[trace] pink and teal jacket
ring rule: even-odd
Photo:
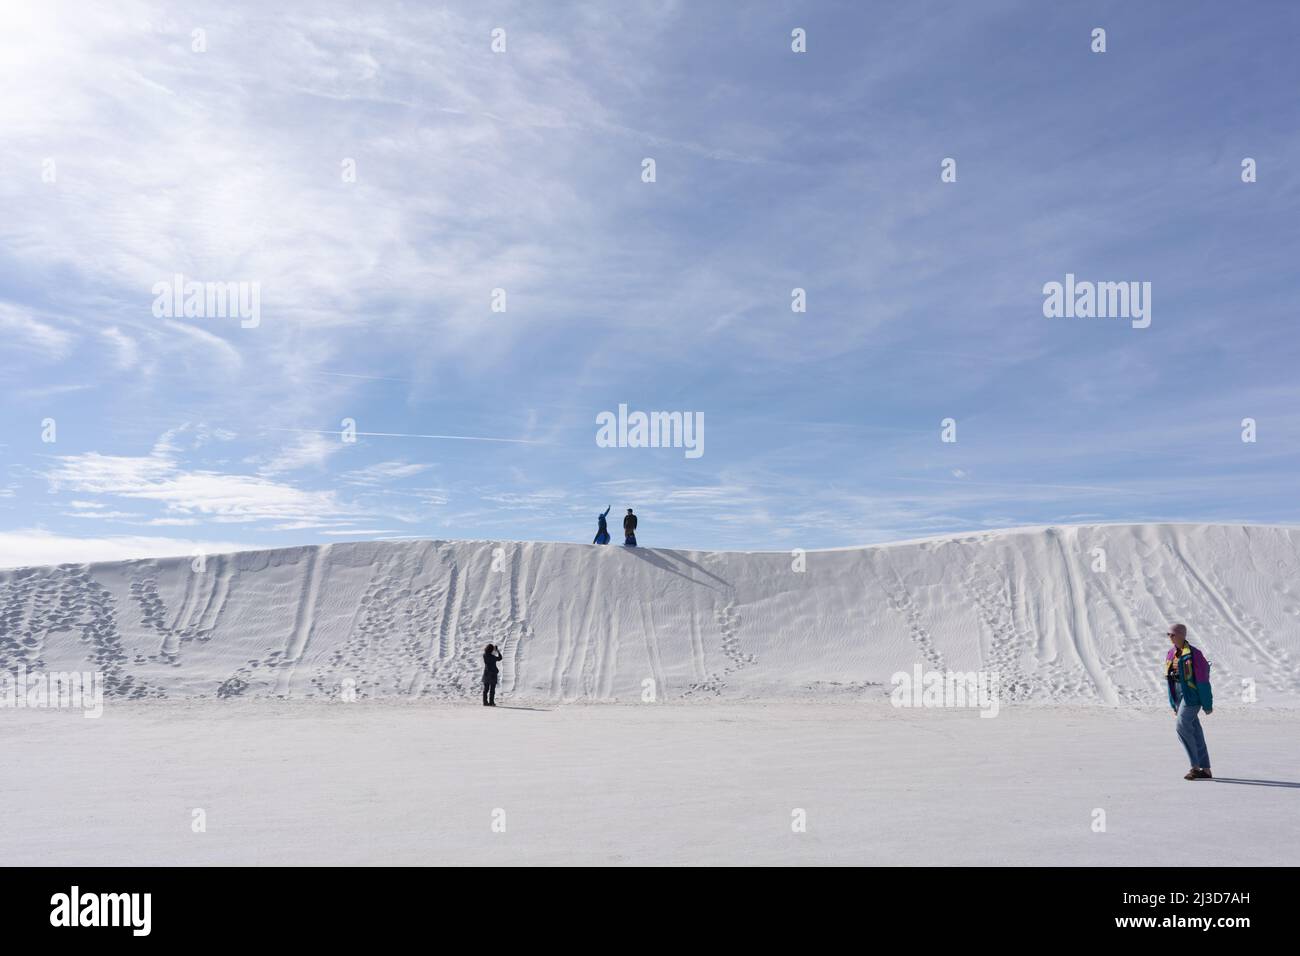
[[[1208,712],[1214,708],[1210,680],[1210,665],[1200,650],[1186,643],[1180,655],[1177,648],[1171,647],[1166,658],[1166,672],[1170,705],[1175,711],[1179,706],[1174,694],[1174,681],[1179,683],[1182,696],[1190,706],[1198,705]]]

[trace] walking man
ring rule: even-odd
[[[1166,672],[1170,704],[1176,715],[1177,733],[1189,757],[1191,767],[1184,780],[1212,779],[1209,756],[1202,727],[1198,715],[1202,710],[1209,716],[1213,710],[1213,704],[1209,664],[1200,650],[1189,644],[1186,638],[1187,630],[1184,624],[1175,624],[1167,634],[1172,645],[1166,659]]]

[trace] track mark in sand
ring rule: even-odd
[[[726,687],[728,677],[743,668],[757,662],[756,655],[743,653],[739,637],[740,619],[734,598],[721,608],[715,607],[715,619],[721,633],[720,647],[728,662],[723,668],[721,673],[712,673],[692,683],[683,694],[684,697],[706,692],[719,697]],[[701,660],[701,671],[704,666]]]
[[[146,573],[132,580],[129,589],[132,597],[140,609],[142,626],[165,635],[159,653],[166,653],[166,637],[170,632],[166,624],[167,611],[159,592],[156,566],[148,565]]]
[[[934,645],[932,637],[922,622],[919,612],[901,578],[885,553],[881,558],[893,581],[886,581],[880,573],[876,573],[877,580],[885,594],[890,607],[904,616],[908,626],[910,639],[928,663],[936,669],[944,669],[943,656]]]
[[[510,606],[509,611],[509,621],[514,622],[520,620],[523,614],[522,608],[524,602],[522,576],[526,572],[523,566],[523,548],[517,545],[512,549],[509,585]]]
[[[559,664],[558,698],[562,701],[584,695],[591,696],[592,692],[589,667],[590,629],[594,614],[594,599],[588,592],[578,633],[573,633],[573,603],[563,601],[559,607],[556,660]],[[575,682],[578,686],[578,692],[574,694],[571,688]],[[574,600],[581,600],[580,593]]]
[[[580,685],[582,695],[588,699],[597,697],[599,687],[597,667],[597,655],[593,648],[591,636],[596,610],[596,605],[600,595],[600,587],[603,568],[603,562],[597,560],[595,575],[587,596],[586,606],[580,637],[579,661]]]
[[[112,594],[92,578],[83,566],[69,573],[71,586],[82,598],[90,620],[82,625],[82,639],[92,646],[91,658],[104,673],[104,692],[106,697],[123,697],[131,699],[154,698],[165,698],[166,694],[159,688],[154,688],[126,672],[127,660],[116,623]]]
[[[1294,676],[1300,674],[1300,668],[1295,667],[1286,651],[1275,645],[1267,638],[1263,625],[1233,598],[1221,581],[1212,582],[1210,571],[1201,573],[1176,546],[1169,545],[1169,551],[1178,562],[1177,567],[1193,598],[1197,599],[1211,612],[1210,621],[1216,616],[1243,640],[1245,656],[1253,663],[1260,663],[1260,658],[1266,664],[1264,682],[1276,690],[1283,690],[1287,686],[1278,672],[1285,671]],[[1217,630],[1217,626],[1201,624],[1201,629]]]
[[[1119,648],[1114,660],[1102,663],[1112,672],[1122,666],[1135,675],[1143,675],[1147,678],[1137,689],[1115,681],[1118,697],[1122,703],[1133,705],[1154,703],[1151,692],[1161,685],[1155,670],[1155,655],[1147,656],[1140,651],[1143,633],[1149,633],[1150,629],[1139,623],[1132,598],[1132,587],[1122,569],[1116,568],[1098,578],[1096,585],[1115,623]]]
[[[45,573],[37,569],[21,569],[3,578],[4,585],[0,592],[0,671],[15,671],[23,667],[44,669],[43,653],[47,636],[80,621],[84,607],[63,596],[59,572]]]
[[[36,584],[35,571],[20,570],[9,574],[0,574],[0,671],[8,672],[15,671],[39,658],[40,642],[31,628],[28,608],[32,603]]]
[[[1278,557],[1274,562],[1273,589],[1285,602],[1282,607],[1282,612],[1291,616],[1300,618],[1300,597],[1288,584],[1300,581],[1300,565],[1290,564]],[[1291,533],[1287,534],[1287,541],[1292,541]]]
[[[483,668],[482,653],[486,643],[498,644],[505,657],[501,674],[503,690],[510,687],[512,647],[521,641],[521,629],[509,620],[508,574],[489,570],[490,552],[461,556],[455,552],[434,548],[423,555],[417,567],[397,552],[377,560],[346,631],[346,640],[332,647],[327,662],[315,668],[310,678],[311,696],[337,697],[349,685],[363,698],[398,696],[458,701],[478,695]],[[323,638],[319,621],[310,640],[314,643]]]
[[[206,574],[196,572],[191,568],[189,572],[181,571],[185,576],[185,591],[176,614],[170,625],[170,630],[178,633],[190,630],[192,626],[192,619],[199,604],[206,603],[207,585],[210,579]]]
[[[0,573],[0,670],[14,670],[24,666],[38,670],[46,668],[41,656],[48,638],[79,633],[77,640],[87,646],[86,657],[94,669],[102,673],[104,696],[111,699],[166,698],[164,691],[136,678],[129,671],[130,662],[123,647],[112,594],[91,576],[86,566],[65,565],[50,569],[23,569],[7,574]]]
[[[707,677],[705,653],[700,625],[696,615],[692,613],[689,618],[691,651],[693,675],[697,681],[703,681]]]
[[[197,624],[198,640],[207,641],[215,629],[228,600],[232,581],[235,571],[235,561],[233,556],[217,555],[211,558],[208,566],[212,568],[210,572],[214,577],[214,582],[208,593],[208,599]]]
[[[642,627],[648,662],[650,667],[656,694],[659,699],[667,699],[667,689],[653,616],[648,602],[641,602],[639,606],[641,613]]]
[[[1118,696],[1115,686],[1104,669],[1102,669],[1086,615],[1086,598],[1074,566],[1071,551],[1067,547],[1063,536],[1059,531],[1054,535],[1061,556],[1065,577],[1065,590],[1070,602],[1068,613],[1071,621],[1070,634],[1077,655],[1094,683],[1097,693],[1107,705],[1118,704]]]
[[[531,583],[527,573],[518,578],[519,587],[516,605],[516,613],[517,619],[522,621],[527,619],[529,615],[528,606],[528,597],[536,592],[537,584],[543,574],[543,565],[551,551],[542,548],[540,557],[535,557],[525,564],[526,571],[531,572]],[[535,553],[530,543],[516,547],[517,551],[526,549],[530,557]]]
[[[360,698],[389,696],[462,698],[472,691],[481,663],[471,641],[461,639],[474,629],[462,623],[455,625],[455,655],[443,656],[444,633],[450,633],[459,601],[453,592],[463,592],[462,575],[457,573],[452,584],[454,566],[448,564],[441,580],[417,587],[414,582],[425,574],[424,562],[415,567],[394,558],[377,563],[347,630],[347,640],[332,653],[327,664],[312,675],[311,683],[318,695],[337,698],[348,680]]]
[[[161,638],[155,660],[175,666],[180,666],[182,644],[195,639],[203,641],[210,639],[210,627],[206,630],[202,627],[204,619],[211,617],[214,623],[221,604],[213,608],[214,587],[212,574],[205,572],[196,572],[184,563],[177,566],[179,572],[185,576],[185,589],[178,609],[174,615],[170,613],[160,594],[158,578],[159,568],[157,564],[150,562],[143,565],[141,574],[133,578],[128,591],[140,610],[142,627],[158,632]],[[224,604],[224,592],[221,599]]]
[[[157,653],[149,659],[176,667],[181,666],[181,643],[190,635],[179,630],[175,623],[179,620],[179,612],[171,625],[166,620],[171,616],[160,594],[158,579],[158,565],[152,561],[143,565],[143,573],[133,579],[129,587],[130,594],[140,609],[142,626],[158,633],[160,637]],[[194,584],[193,580],[186,580],[187,588],[183,603],[192,601]]]
[[[381,561],[371,566],[369,577],[346,629],[343,642],[336,647],[322,668],[312,675],[310,682],[316,693],[307,695],[337,699],[346,687],[362,698],[381,687],[375,665],[377,657],[381,662],[385,655],[384,649],[378,646],[397,624],[389,612],[387,596],[393,593],[397,580],[392,571],[393,562]],[[427,647],[421,647],[425,656],[434,652]],[[429,614],[430,603],[425,603],[422,609]],[[426,633],[433,631],[435,641],[437,636],[432,627]]]
[[[512,622],[502,617],[491,635],[492,640],[501,648],[504,659],[501,665],[500,684],[504,691],[511,693],[515,692],[521,680],[522,666],[525,662],[525,648],[530,645],[533,632],[531,625],[523,621]],[[499,635],[500,630],[505,630],[506,637],[502,639]]]
[[[552,657],[549,685],[551,698],[563,700],[564,680],[567,663],[565,659],[569,643],[569,636],[571,624],[571,614],[569,602],[561,600],[557,609],[556,632],[556,647]]]
[[[521,672],[526,660],[526,651],[533,633],[526,619],[526,609],[525,576],[528,570],[524,557],[525,545],[516,545],[512,550],[510,588],[509,586],[510,602],[509,617],[505,623],[508,630],[507,638],[503,643],[508,650],[502,669],[502,685],[507,692],[513,693],[519,684]],[[506,675],[508,669],[509,675],[507,682]]]
[[[1293,678],[1300,678],[1300,667],[1295,664],[1287,650],[1269,638],[1267,629],[1263,623],[1251,613],[1219,575],[1215,568],[1211,565],[1204,571],[1204,578],[1212,592],[1233,612],[1236,621],[1254,640],[1261,653],[1271,656],[1278,671],[1288,671]],[[1275,689],[1280,689],[1284,686],[1279,682]]]
[[[288,696],[294,671],[309,641],[313,629],[321,582],[332,545],[315,546],[309,553],[307,577],[297,610],[295,622],[291,637],[284,650],[283,661],[285,665],[280,670],[276,693],[281,696]]]
[[[733,599],[717,612],[716,618],[722,633],[721,649],[731,662],[731,666],[724,669],[725,674],[732,673],[756,662],[757,658],[752,654],[746,654],[742,651],[739,637],[740,617]]]
[[[447,589],[444,595],[439,631],[439,658],[444,660],[453,659],[456,654],[457,625],[462,597],[462,590],[459,586],[459,568],[454,565],[449,569]]]
[[[610,621],[609,642],[602,655],[597,667],[597,680],[602,686],[601,695],[602,699],[611,699],[613,695],[613,682],[616,675],[618,654],[620,647],[620,626],[619,603],[615,602]]]
[[[1009,582],[1004,577],[994,574],[988,566],[971,561],[959,582],[963,592],[973,605],[983,627],[989,634],[988,651],[984,658],[986,668],[998,674],[1000,694],[1010,701],[1020,701],[1034,698],[1041,684],[1046,684],[1050,693],[1064,692],[1067,682],[1061,673],[1053,673],[1050,664],[1039,665],[1045,673],[1042,678],[1036,678],[1027,673],[1021,665],[1020,658],[1025,649],[1034,646],[1034,638],[1016,622],[1014,595],[1007,592]]]
[[[1119,569],[1112,569],[1110,580],[1114,581],[1118,599],[1111,602],[1123,622],[1124,633],[1121,637],[1125,644],[1130,666],[1136,673],[1147,675],[1146,687],[1147,693],[1139,695],[1140,702],[1153,703],[1152,693],[1160,701],[1164,700],[1165,683],[1160,674],[1159,662],[1165,649],[1156,645],[1148,654],[1143,647],[1143,635],[1162,633],[1164,625],[1148,614],[1139,602],[1136,587],[1142,580],[1141,565],[1135,564],[1128,574]],[[1138,555],[1139,562],[1145,556]]]

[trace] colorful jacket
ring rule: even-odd
[[[1207,712],[1212,711],[1213,705],[1209,663],[1200,650],[1186,643],[1180,655],[1177,648],[1171,647],[1166,658],[1166,674],[1168,686],[1169,704],[1176,711],[1179,704],[1174,695],[1174,682],[1178,681],[1182,696],[1192,706],[1199,705]]]

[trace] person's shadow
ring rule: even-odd
[[[551,710],[547,708],[530,707],[521,705],[497,704],[495,706],[500,709],[511,709],[541,712],[551,712]]]
[[[699,585],[713,590],[717,590],[705,581],[699,580],[678,570],[668,561],[664,555],[658,553],[652,549],[643,547],[628,547],[626,551],[643,561],[662,570],[683,578],[693,584]]]
[[[1236,778],[1214,777],[1212,782],[1221,783],[1289,788],[1300,789],[1300,782],[1292,782],[1250,779]]]

